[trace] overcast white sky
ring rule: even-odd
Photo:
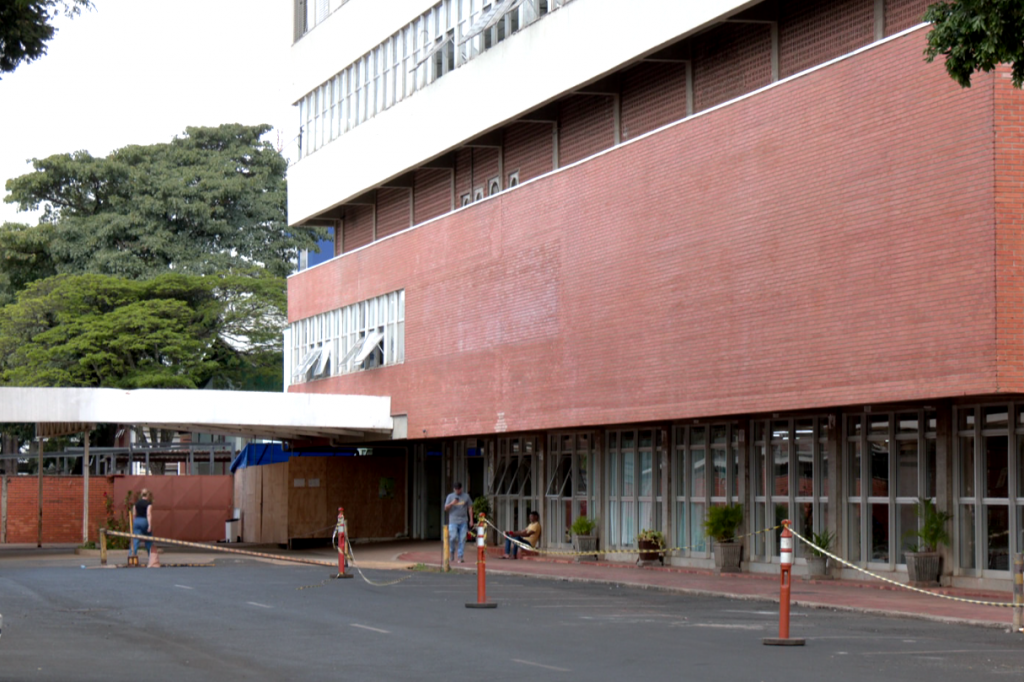
[[[176,0],[170,3],[135,0],[93,0],[95,8],[70,21],[62,18],[46,55],[0,79],[0,190],[6,198],[5,181],[31,171],[30,159],[83,149],[98,157],[125,145],[168,141],[189,126],[212,126],[230,122],[274,124],[286,146],[293,135],[295,117],[284,93],[291,34],[291,3],[286,0]],[[36,216],[17,212],[13,204],[0,203],[0,221],[36,222]]]

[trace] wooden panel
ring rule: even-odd
[[[262,471],[262,495],[261,542],[283,544],[287,543],[289,474],[288,463],[278,463],[259,467]]]
[[[338,507],[344,507],[350,536],[357,539],[392,538],[405,532],[406,508],[406,491],[405,460],[404,456],[372,456],[368,457],[340,457],[326,458],[328,483],[326,501],[335,516]],[[394,484],[382,497],[382,478]]]
[[[336,514],[328,516],[326,506],[326,457],[295,457],[289,460],[288,497],[288,539],[317,538],[330,538],[332,530],[328,528],[336,522]],[[294,485],[301,480],[302,486]],[[316,487],[310,487],[312,481]]]
[[[241,511],[242,524],[241,528],[243,542],[261,543],[262,467],[256,465],[238,470],[234,475],[235,487],[235,504]]]

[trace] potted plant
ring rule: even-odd
[[[810,554],[807,559],[808,575],[808,579],[819,579],[826,578],[827,557],[822,550],[826,551],[830,551],[835,537],[834,533],[827,530],[817,533],[811,534],[811,541],[818,549],[811,547]]]
[[[706,534],[714,540],[714,549],[715,565],[717,572],[739,572],[742,555],[742,544],[736,542],[736,532],[743,520],[743,510],[741,504],[717,505],[709,507],[704,524]]]
[[[663,555],[659,550],[663,549],[665,545],[663,532],[655,530],[643,529],[637,534],[637,540],[639,552],[638,563],[645,562],[661,561],[664,565],[664,559]]]
[[[918,538],[919,542],[911,546],[905,555],[908,571],[909,585],[918,587],[939,586],[940,560],[941,556],[938,550],[939,545],[947,545],[951,542],[946,526],[952,517],[948,512],[938,510],[930,499],[920,498],[915,509],[915,514],[920,521],[920,528],[906,531],[904,537],[910,536]]]
[[[581,515],[574,520],[570,529],[574,539],[575,550],[581,553],[585,552],[597,559],[598,538],[594,531],[597,525],[596,519],[589,518],[585,515]],[[583,555],[582,554],[576,557],[578,563]]]
[[[484,513],[493,524],[494,520],[491,515],[491,508],[489,498],[485,496],[479,496],[473,500],[472,507],[472,517],[470,520],[470,525],[468,531],[468,535],[475,537],[476,533],[476,526],[478,522],[480,513]],[[495,531],[489,527],[485,535],[489,540],[489,544],[493,545],[493,535]]]

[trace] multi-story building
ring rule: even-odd
[[[597,516],[602,548],[630,548],[640,528],[665,531],[678,565],[709,566],[711,560],[701,523],[709,505],[742,502],[747,532],[789,517],[799,532],[832,530],[841,556],[873,570],[904,577],[916,501],[925,496],[953,514],[944,572],[957,585],[1007,584],[1009,554],[1024,549],[1024,236],[1022,232],[1022,100],[1004,71],[976,77],[972,89],[960,89],[937,63],[924,62],[926,0],[792,0],[684,2],[677,0],[323,0],[297,1],[291,94],[301,121],[300,149],[289,179],[289,221],[332,226],[334,258],[290,278],[286,371],[291,391],[386,395],[408,424],[411,533],[422,538],[438,535],[442,494],[454,479],[468,480],[471,495],[490,495],[502,526],[522,525],[526,509],[540,510],[548,547],[567,546],[574,516]],[[771,571],[779,551],[772,536],[757,535],[744,546],[744,570]]]

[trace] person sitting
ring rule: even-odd
[[[513,531],[506,534],[505,550],[502,559],[517,559],[519,545],[511,540],[512,536],[522,538],[528,543],[531,548],[537,548],[542,534],[542,529],[538,512],[532,510],[529,515],[530,523],[526,528],[520,531]]]

